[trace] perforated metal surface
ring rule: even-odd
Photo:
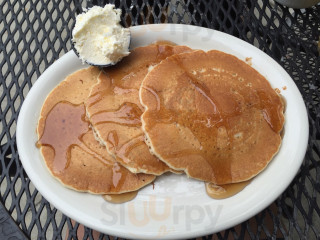
[[[216,29],[233,35],[255,45],[279,62],[291,76],[299,88],[304,98],[308,111],[310,127],[310,135],[308,148],[305,160],[298,174],[288,189],[269,207],[253,218],[235,227],[212,236],[206,236],[202,239],[254,239],[259,238],[320,239],[320,233],[320,119],[319,97],[320,79],[319,75],[320,65],[318,46],[320,27],[320,5],[304,10],[295,10],[287,8],[270,1],[242,0],[158,0],[116,0],[110,2],[123,9],[122,19],[125,26],[163,22],[192,24]],[[70,36],[76,13],[83,7],[89,7],[93,5],[104,5],[105,1],[39,0],[0,0],[0,119],[0,146],[1,174],[0,183],[1,189],[0,198],[4,208],[0,212],[0,239],[6,239],[15,232],[7,230],[12,229],[17,225],[25,235],[33,239],[37,238],[60,239],[70,238],[91,239],[96,235],[101,239],[118,239],[94,233],[86,227],[81,235],[82,228],[51,206],[35,189],[22,168],[16,146],[15,130],[18,113],[24,99],[32,85],[45,69],[70,49]],[[7,211],[12,217],[13,221],[6,215]],[[24,237],[18,233],[17,238]]]

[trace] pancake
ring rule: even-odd
[[[42,108],[37,130],[39,140],[37,144],[40,150],[46,164],[51,174],[64,185],[75,190],[98,194],[115,193],[123,193],[137,190],[154,180],[155,176],[143,174],[133,174],[116,162],[108,153],[105,148],[95,138],[94,134],[86,117],[85,107],[83,103],[88,96],[91,88],[96,82],[100,72],[99,68],[91,67],[86,69],[80,70],[70,75],[55,88],[48,96]]]
[[[173,171],[167,165],[151,154],[147,146],[144,141],[145,137],[141,127],[141,123],[140,116],[144,110],[140,103],[139,96],[139,89],[142,81],[150,69],[167,57],[179,53],[190,51],[190,48],[183,46],[160,45],[155,44],[134,49],[129,56],[115,66],[106,68],[101,73],[98,79],[98,83],[94,86],[86,103],[86,108],[88,116],[93,127],[102,141],[106,146],[109,153],[113,155],[119,163],[135,173],[145,173],[159,175],[168,171]]]
[[[284,105],[280,97],[272,88],[266,79],[246,63],[231,55],[217,51],[204,52],[200,50],[188,53],[184,53],[167,58],[151,70],[142,83],[140,91],[140,100],[146,110],[141,117],[144,131],[147,137],[146,141],[154,154],[172,168],[176,170],[183,170],[190,177],[220,185],[239,182],[249,180],[263,170],[278,151],[281,144],[280,132],[284,123]]]

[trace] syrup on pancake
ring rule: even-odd
[[[94,134],[86,117],[85,107],[83,103],[85,99],[89,94],[90,88],[95,82],[100,70],[96,68],[92,67],[91,68],[80,70],[69,76],[52,91],[47,98],[42,108],[37,130],[39,138],[37,145],[39,147],[50,173],[64,185],[75,190],[88,192],[97,194],[112,193],[124,193],[136,190],[155,180],[155,176],[143,174],[133,174],[116,162],[108,153],[105,148],[95,138]]]
[[[283,126],[284,120],[283,112],[284,106],[280,97],[271,87],[267,80],[247,64],[231,55],[216,51],[210,51],[206,53],[202,51],[194,51],[187,53],[182,53],[168,58],[153,68],[145,78],[140,89],[140,99],[145,109],[142,117],[143,129],[147,137],[147,142],[153,153],[172,168],[178,170],[184,170],[189,177],[220,185],[240,182],[249,180],[263,170],[277,152],[281,143],[280,132]]]
[[[184,46],[160,45],[154,44],[148,46],[136,48],[132,51],[130,55],[117,65],[106,69],[100,74],[98,83],[92,89],[90,96],[86,102],[87,113],[92,124],[99,137],[106,146],[109,153],[113,155],[119,163],[127,168],[132,172],[137,173],[141,172],[149,174],[160,175],[165,172],[170,171],[175,171],[171,169],[163,162],[150,153],[148,146],[145,143],[145,137],[141,127],[141,122],[140,117],[144,110],[139,101],[139,90],[141,83],[151,68],[169,56],[183,52],[191,51],[190,48]]]

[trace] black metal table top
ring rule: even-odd
[[[308,147],[304,161],[296,177],[284,193],[266,209],[252,218],[228,230],[209,236],[203,236],[202,239],[320,239],[320,110],[319,105],[320,71],[319,43],[320,21],[320,4],[307,9],[294,10],[267,0],[170,0],[111,0],[116,6],[122,8],[122,22],[126,26],[165,22],[197,25],[219,30],[235,36],[254,45],[275,59],[289,74],[295,82],[303,96],[308,112],[310,131]],[[15,129],[19,110],[28,92],[41,73],[60,57],[71,49],[70,37],[76,14],[83,7],[89,7],[93,5],[104,5],[107,1],[45,0],[0,0],[0,121],[0,158],[1,162],[0,195],[0,239],[22,239],[26,238],[51,239],[120,239],[97,233],[72,221],[55,208],[39,194],[25,173],[20,161],[16,145]]]

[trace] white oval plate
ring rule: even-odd
[[[285,115],[285,133],[280,151],[265,170],[254,179],[251,184],[238,194],[230,198],[222,200],[215,200],[207,197],[203,183],[183,176],[175,175],[168,175],[160,177],[156,180],[154,188],[150,185],[141,190],[138,195],[133,201],[122,204],[113,204],[103,201],[102,196],[76,192],[64,187],[50,175],[38,150],[35,146],[37,140],[36,129],[41,107],[46,97],[54,87],[68,75],[77,70],[85,67],[73,52],[68,52],[45,71],[35,83],[25,100],[21,109],[17,126],[17,144],[21,161],[29,177],[41,194],[58,209],[71,218],[89,227],[104,233],[127,238],[142,239],[185,239],[217,232],[229,228],[250,218],[271,204],[288,186],[296,174],[303,160],[306,151],[308,136],[308,123],[306,109],[302,98],[295,84],[288,74],[271,58],[255,47],[230,35],[217,31],[204,28],[186,25],[168,24],[136,26],[131,28],[132,38],[132,47],[147,45],[157,40],[169,40],[181,45],[186,45],[192,48],[206,50],[217,49],[234,55],[243,60],[247,57],[252,57],[253,67],[268,79],[273,87],[280,89],[287,103]]]

